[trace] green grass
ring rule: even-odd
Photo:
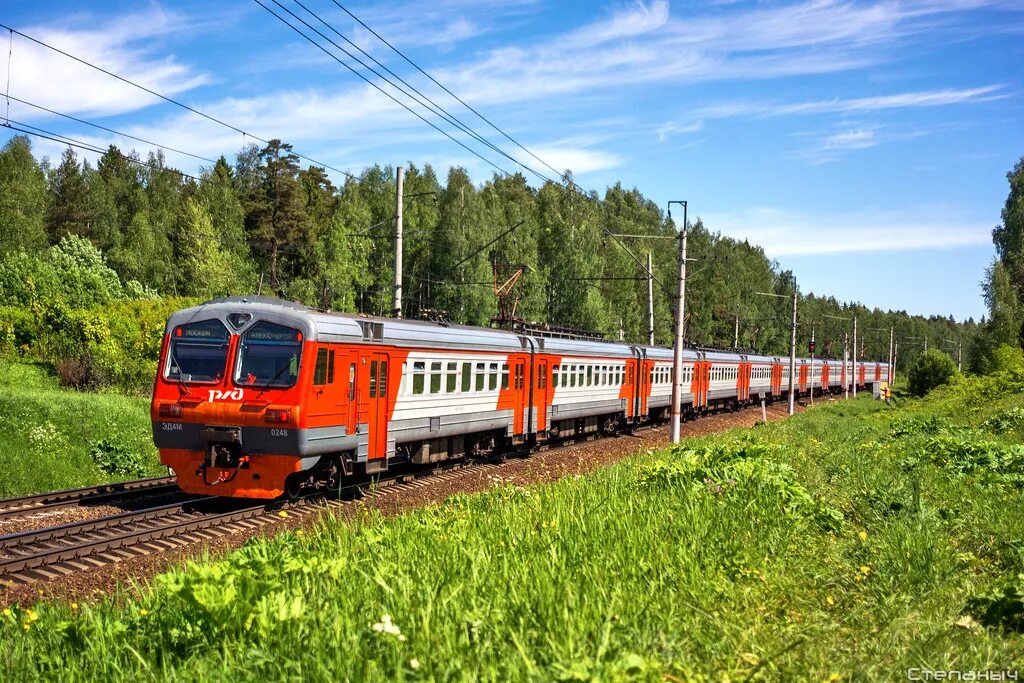
[[[107,393],[90,393],[62,390],[44,366],[23,363],[0,363],[0,498],[159,474],[167,471],[159,465],[158,454],[153,444],[147,399]]]
[[[115,680],[745,680],[905,680],[906,668],[1018,669],[1024,659],[1023,625],[1024,510],[1020,476],[1024,471],[1022,382],[1009,397],[979,379],[928,399],[887,407],[868,398],[821,405],[789,421],[686,442],[679,449],[639,455],[607,469],[536,488],[499,487],[389,519],[365,510],[355,521],[323,520],[314,531],[258,540],[220,560],[197,563],[160,577],[139,595],[127,591],[91,605],[42,604],[0,616],[0,658],[10,679]],[[990,391],[999,398],[978,408],[977,397]]]

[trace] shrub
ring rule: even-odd
[[[145,457],[125,446],[102,439],[93,443],[90,449],[90,458],[105,472],[110,475],[129,477],[142,477],[146,472],[146,466]]]
[[[923,396],[935,388],[948,382],[956,372],[955,364],[951,357],[942,351],[931,349],[921,354],[913,363],[908,374],[910,393],[919,396]]]
[[[968,601],[967,611],[977,616],[982,624],[991,627],[1001,627],[1010,631],[1024,632],[1024,573],[988,594],[976,597]]]
[[[95,390],[107,385],[108,375],[100,366],[90,352],[84,351],[79,356],[62,358],[56,361],[54,367],[60,386],[81,390]]]

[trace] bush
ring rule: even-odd
[[[909,387],[912,394],[919,396],[923,396],[935,388],[948,382],[956,372],[956,366],[951,357],[942,351],[931,349],[921,354],[913,363],[908,373]]]

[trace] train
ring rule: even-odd
[[[673,351],[669,348],[413,320],[385,318],[323,311],[274,297],[224,297],[172,313],[166,324],[151,404],[153,435],[162,463],[172,470],[181,489],[190,493],[259,499],[300,496],[319,489],[332,489],[350,478],[378,474],[403,463],[422,464],[536,448],[551,440],[582,435],[612,434],[669,418],[673,379]],[[790,358],[687,348],[683,353],[682,402],[684,419],[788,396]],[[798,357],[794,382],[797,395],[834,393],[888,379],[888,364],[873,361],[853,363]]]

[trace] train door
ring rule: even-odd
[[[798,392],[806,391],[808,384],[808,366],[803,362],[799,363],[798,386]]]
[[[771,364],[771,372],[770,391],[771,395],[776,396],[781,395],[782,379],[782,365],[777,360]]]
[[[647,416],[649,412],[648,404],[652,391],[652,383],[655,361],[644,359],[641,363],[641,367],[639,373],[639,388],[640,402],[639,415],[643,416]]]
[[[546,360],[538,360],[536,364],[536,380],[534,404],[536,413],[536,432],[540,440],[547,430],[547,407],[549,404],[548,394],[549,388],[549,362]]]
[[[524,432],[524,415],[526,407],[526,392],[525,385],[526,375],[525,371],[526,363],[525,358],[512,356],[510,359],[513,371],[512,384],[514,403],[513,431],[514,435],[522,435]]]
[[[360,357],[358,386],[363,390],[358,392],[359,412],[359,422],[367,424],[368,450],[368,460],[386,457],[387,451],[388,392],[397,390],[397,387],[390,387],[388,380],[389,354],[381,352],[364,353]]]
[[[708,394],[710,386],[710,382],[711,362],[706,360],[702,355],[699,360],[695,362],[695,373],[697,377],[697,391],[695,395],[694,404],[695,407],[703,407],[708,405]]]

